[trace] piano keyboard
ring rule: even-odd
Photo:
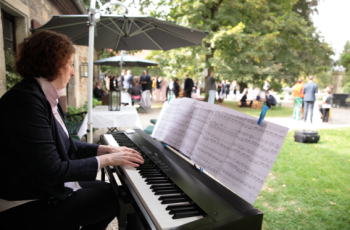
[[[120,167],[126,176],[149,215],[157,229],[171,229],[203,218],[203,211],[164,174],[161,169],[154,164],[143,152],[127,138],[123,133],[113,135],[109,134],[103,135],[109,144],[115,146],[125,146],[136,150],[141,153],[146,163],[137,168],[129,166],[124,166]],[[163,169],[167,170],[165,166]]]
[[[119,216],[119,229],[123,230],[138,229],[171,229],[178,230],[207,229],[218,229],[225,230],[238,229],[261,230],[263,219],[263,213],[253,206],[201,171],[196,167],[152,138],[141,130],[135,130],[134,134],[119,132],[107,135],[101,135],[101,141],[105,144],[116,145],[132,148],[141,153],[146,163],[136,168],[130,166],[106,168],[112,186],[115,190],[120,204],[124,205]],[[122,184],[119,188],[115,181],[112,170],[116,173]]]

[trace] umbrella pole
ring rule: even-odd
[[[88,66],[88,123],[87,138],[88,143],[93,143],[93,135],[92,114],[92,109],[93,95],[92,97],[93,89],[93,66],[94,46],[94,33],[95,21],[94,17],[95,11],[96,0],[91,0],[90,4],[89,17],[89,45]]]
[[[121,50],[120,61],[120,80],[121,78],[121,77],[123,73],[122,74],[123,60],[123,50]]]

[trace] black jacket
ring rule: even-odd
[[[192,91],[194,84],[192,79],[191,78],[187,78],[186,80],[185,78],[184,85],[184,90],[187,91]]]
[[[100,99],[104,96],[106,96],[103,92],[102,90],[97,87],[95,87],[95,89],[93,91],[95,98]]]
[[[67,137],[62,128],[53,115],[51,106],[40,86],[35,79],[28,76],[2,96],[0,100],[0,144],[1,148],[0,155],[0,198],[7,200],[20,200],[41,199],[54,197],[63,201],[72,191],[72,189],[64,187],[64,182],[95,180],[97,173],[98,162],[94,156],[96,156],[98,145],[85,143],[78,141],[74,141],[71,136]],[[63,121],[64,119],[63,112],[59,103],[58,109]]]

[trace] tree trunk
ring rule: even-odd
[[[213,71],[213,68],[209,62],[209,59],[215,56],[214,55],[214,54],[216,50],[216,48],[212,48],[211,50],[211,54],[207,54],[205,57],[205,61],[208,67],[208,76],[205,77],[205,99],[203,100],[208,101],[209,93],[207,85],[207,80],[209,76],[211,71]],[[205,46],[207,48],[211,47],[210,46],[210,43],[206,43]]]
[[[247,89],[248,87],[249,86],[245,83],[241,82],[240,84],[239,82],[240,92],[241,93],[242,93],[246,87]]]

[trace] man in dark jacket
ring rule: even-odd
[[[140,83],[142,91],[149,90],[149,84],[151,81],[151,79],[146,70],[143,70],[143,74],[140,77]]]
[[[310,105],[310,121],[312,124],[313,113],[314,103],[316,99],[314,94],[318,92],[318,86],[317,84],[313,82],[313,76],[309,76],[309,80],[308,83],[305,84],[303,88],[304,100],[304,121],[305,123],[307,119],[308,105]]]
[[[191,95],[194,84],[192,79],[188,77],[190,76],[187,73],[185,76],[184,87],[185,93],[185,97],[191,98]]]
[[[102,83],[100,82],[98,82],[93,92],[96,99],[101,100],[102,100],[102,97],[105,96],[106,96],[106,94],[102,88]]]
[[[276,106],[277,102],[275,98],[271,95],[270,96],[269,91],[265,91],[266,99],[266,104],[269,108],[270,110],[271,106]]]

